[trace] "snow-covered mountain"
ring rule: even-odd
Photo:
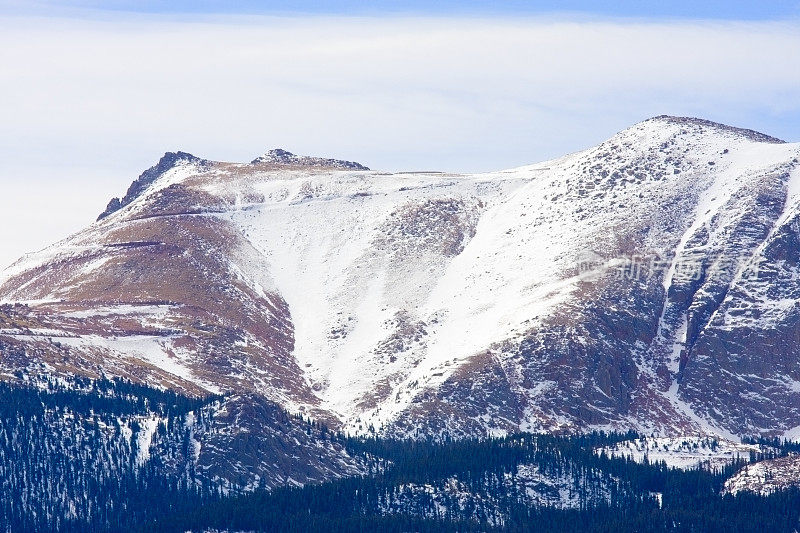
[[[800,147],[762,134],[697,119],[662,116],[639,123],[595,147],[548,162],[485,174],[375,172],[353,162],[298,156],[275,149],[247,164],[214,162],[180,152],[167,154],[84,231],[15,263],[0,277],[0,372],[10,380],[36,375],[118,376],[192,394],[227,393],[259,396],[281,407],[353,433],[378,432],[389,435],[479,435],[523,430],[564,432],[617,428],[664,434],[791,435],[800,425]]]

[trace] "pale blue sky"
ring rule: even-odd
[[[51,10],[57,6],[61,9],[73,8],[148,13],[260,14],[322,14],[382,16],[404,14],[424,14],[445,16],[462,15],[485,16],[558,13],[573,13],[619,17],[717,19],[734,20],[773,20],[797,17],[800,13],[800,2],[791,0],[764,0],[760,1],[720,0],[693,1],[689,0],[621,0],[611,1],[565,0],[554,2],[516,0],[506,1],[445,0],[432,1],[428,0],[347,0],[325,1],[303,0],[262,1],[190,0],[165,1],[145,0],[70,0],[55,2],[16,2],[12,0],[5,3],[18,11],[30,11],[37,8]]]
[[[0,251],[0,267],[87,224],[144,169],[169,150],[185,150],[215,160],[248,161],[269,148],[280,147],[299,153],[354,159],[377,169],[480,171],[528,164],[591,146],[635,122],[659,114],[690,115],[755,129],[792,141],[800,141],[800,25],[797,2],[405,2],[41,2],[0,0]]]

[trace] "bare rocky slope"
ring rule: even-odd
[[[783,490],[800,487],[800,456],[795,454],[757,462],[749,464],[744,467],[726,481],[722,493],[736,495],[743,492],[748,492],[765,496]]]
[[[378,172],[352,162],[297,156],[278,149],[245,164],[208,161],[182,152],[170,153],[135,181],[124,197],[112,201],[96,223],[45,250],[25,256],[0,276],[0,375],[12,382],[37,376],[116,376],[197,396],[217,394],[258,400],[349,432],[404,436],[478,435],[525,431],[569,432],[596,429],[631,429],[668,435],[698,434],[783,436],[800,426],[800,147],[759,133],[695,119],[662,116],[639,123],[593,148],[550,161],[514,169],[475,175]]]

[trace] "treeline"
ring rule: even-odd
[[[313,485],[227,494],[213,480],[195,474],[191,460],[194,433],[210,427],[218,397],[197,399],[116,379],[39,382],[36,388],[0,384],[0,532],[35,531],[140,531],[149,533],[215,530],[248,531],[643,531],[794,531],[800,529],[800,491],[791,490],[765,497],[748,494],[720,497],[723,482],[748,461],[739,461],[719,471],[671,469],[662,463],[640,464],[624,458],[612,458],[595,451],[639,435],[596,433],[572,436],[521,434],[502,438],[418,441],[344,437],[292,416],[292,423],[324,439],[336,441],[366,466],[364,475]],[[772,440],[761,442],[777,449],[770,456],[797,451],[795,444]],[[264,457],[263,461],[278,461],[280,457]],[[139,448],[147,440],[149,453]],[[765,458],[755,454],[749,460]]]
[[[207,426],[212,411],[201,409],[218,398],[196,399],[119,380],[78,380],[42,382],[33,387],[0,383],[0,532],[120,530],[113,525],[130,524],[132,519],[147,520],[183,501],[205,502],[210,489],[197,480],[187,460],[191,428],[186,423],[190,411],[193,427]],[[152,454],[140,449],[145,436]]]
[[[346,439],[349,451],[371,458],[374,467],[370,475],[300,488],[284,488],[219,499],[182,514],[177,513],[149,523],[141,530],[180,531],[207,529],[261,531],[651,531],[796,531],[800,523],[800,492],[793,490],[765,497],[750,494],[720,497],[723,481],[747,462],[737,462],[716,473],[700,469],[686,471],[669,468],[663,463],[641,464],[625,459],[598,455],[594,449],[637,436],[596,433],[579,436],[519,435],[499,439],[444,442],[422,442]],[[561,490],[583,490],[575,508],[561,509],[537,506],[501,480],[514,477],[523,466],[533,464],[546,477],[568,481]],[[423,491],[423,497],[402,499],[411,485],[446,492],[456,479],[473,498],[467,500],[462,493],[437,498]],[[412,505],[396,505],[404,501]]]
[[[40,382],[35,386],[24,386],[0,381],[0,417],[41,414],[47,409],[67,409],[77,414],[88,415],[95,413],[127,415],[156,413],[165,416],[185,414],[222,397],[216,396],[208,396],[201,398],[193,398],[168,390],[163,390],[134,383],[118,378],[105,378],[96,380],[77,376],[68,381],[51,379]]]

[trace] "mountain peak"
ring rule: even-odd
[[[368,170],[370,169],[356,162],[336,159],[305,156],[299,156],[281,148],[274,148],[250,162],[254,165],[262,164],[283,165],[315,167],[325,167],[337,169],[352,170]]]
[[[696,117],[688,117],[665,115],[659,115],[644,121],[645,123],[664,122],[685,126],[691,126],[708,128],[735,134],[746,138],[755,142],[759,142],[777,144],[785,144],[786,141],[754,130],[736,127]]]
[[[598,427],[656,431],[671,435],[717,431],[726,435],[779,435],[800,426],[800,392],[786,362],[800,359],[800,349],[791,342],[800,322],[800,294],[797,290],[797,211],[800,206],[800,145],[751,142],[737,129],[689,118],[656,117],[592,148],[541,165],[485,174],[387,174],[355,171],[356,164],[294,155],[284,149],[271,150],[253,163],[205,163],[186,153],[170,152],[137,180],[121,203],[134,201],[120,213],[22,261],[1,275],[0,302],[30,302],[42,318],[0,319],[0,342],[12,332],[46,363],[95,375],[100,364],[110,375],[155,383],[183,391],[260,392],[281,405],[300,409],[344,430],[360,433],[375,431],[403,437],[517,432],[522,428],[560,432]],[[28,358],[0,358],[0,374],[13,375]]]
[[[120,198],[112,198],[104,212],[100,214],[97,220],[103,219],[126,206],[132,202],[142,194],[151,184],[168,171],[183,163],[198,163],[203,164],[208,162],[189,153],[181,151],[175,152],[166,152],[155,165],[144,171],[129,187],[124,197]]]

